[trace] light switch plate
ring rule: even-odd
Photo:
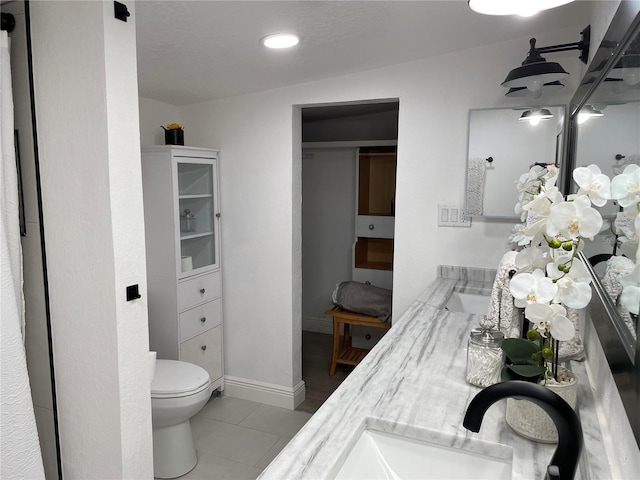
[[[471,227],[471,218],[466,215],[463,207],[456,205],[438,205],[438,226],[461,227]]]

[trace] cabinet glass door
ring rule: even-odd
[[[185,277],[200,269],[217,266],[218,262],[217,254],[216,207],[214,168],[211,160],[206,160],[205,163],[177,162],[179,230],[180,250],[179,277]]]

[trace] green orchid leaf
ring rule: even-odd
[[[529,364],[533,363],[532,359],[532,355],[538,352],[539,350],[538,346],[533,342],[525,339],[513,338],[508,338],[503,340],[502,344],[502,348],[511,363],[516,364]]]
[[[546,368],[542,366],[532,365],[507,365],[506,369],[513,372],[519,376],[528,379],[537,378],[544,374],[546,370]]]

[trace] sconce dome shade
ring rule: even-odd
[[[502,84],[503,87],[513,88],[522,87],[530,87],[532,83],[537,82],[542,85],[558,81],[569,76],[569,73],[565,71],[561,65],[555,62],[542,61],[542,62],[529,63],[511,70]]]
[[[540,120],[547,120],[553,118],[553,115],[549,109],[544,108],[540,109],[533,109],[524,111],[518,120],[521,121],[529,121],[532,125],[536,125]]]
[[[530,97],[532,92],[526,87],[512,87],[504,96],[511,98]],[[553,81],[555,82],[545,83],[542,87],[540,93],[544,94],[557,91],[563,88],[565,86],[559,81]]]
[[[468,5],[475,12],[488,15],[512,15],[516,14],[526,16],[534,14],[540,11],[557,7],[571,2],[574,0],[469,0]]]
[[[619,79],[623,80],[626,85],[632,86],[640,83],[640,54],[627,54],[620,59],[609,73],[609,78]]]

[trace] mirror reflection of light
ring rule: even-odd
[[[583,124],[591,118],[591,116],[587,114],[581,113],[579,113],[577,119],[577,123],[579,124]]]
[[[528,110],[524,111],[518,120],[522,122],[529,122],[530,125],[535,126],[539,124],[541,120],[547,120],[554,117],[549,109],[545,108],[537,109]]]
[[[540,91],[544,83],[542,76],[533,76],[528,79],[526,83],[527,89],[533,92],[537,92]]]
[[[605,114],[600,110],[597,109],[591,105],[585,105],[580,111],[577,116],[577,124],[583,124],[587,121],[592,118],[601,117]]]

